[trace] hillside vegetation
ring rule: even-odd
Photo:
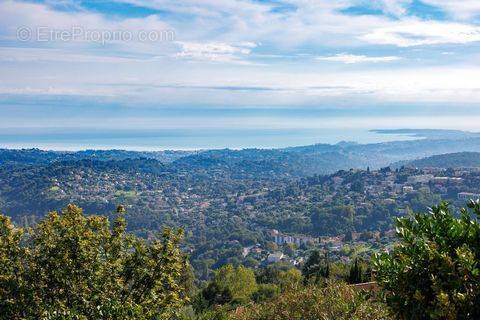
[[[445,202],[435,206],[427,213],[419,213],[412,217],[397,219],[396,232],[399,242],[391,252],[376,255],[373,262],[365,261],[377,275],[379,292],[348,285],[354,274],[369,274],[368,269],[362,269],[357,262],[350,266],[350,276],[342,277],[337,267],[315,250],[301,266],[273,266],[253,269],[242,265],[225,265],[216,270],[211,280],[196,287],[179,245],[181,234],[165,229],[161,237],[147,242],[126,233],[122,206],[117,209],[119,217],[111,224],[105,217],[84,215],[81,209],[72,205],[60,212],[52,212],[31,230],[15,227],[7,217],[0,215],[0,319],[108,319],[239,320],[393,319],[479,319],[478,306],[480,294],[480,274],[477,262],[480,257],[480,247],[478,241],[480,234],[480,201],[471,201],[456,218]]]
[[[472,167],[480,167],[480,153],[476,152],[460,152],[458,153],[452,153],[437,155],[425,158],[407,162],[403,162],[404,165],[420,168],[434,167],[441,168],[449,168]]]

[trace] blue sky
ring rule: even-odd
[[[480,1],[476,0],[217,0],[47,0],[23,1],[4,0],[0,4],[0,128],[29,126],[138,127],[268,127],[277,128],[345,126],[358,127],[434,127],[476,129],[480,115]],[[129,35],[129,39],[118,39],[118,35]]]

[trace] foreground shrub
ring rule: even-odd
[[[7,217],[0,215],[0,319],[152,319],[156,318],[167,319],[172,318],[184,300],[181,277],[186,264],[178,246],[181,235],[165,229],[161,239],[150,243],[126,233],[125,219],[120,215],[111,226],[107,218],[98,216],[84,216],[80,208],[70,205],[60,213],[52,212],[37,226],[31,230],[15,228]]]
[[[462,209],[460,218],[456,218],[449,208],[448,204],[444,203],[432,208],[428,214],[416,214],[412,217],[397,220],[397,234],[400,239],[400,243],[390,255],[386,253],[376,257],[374,264],[377,271],[377,278],[385,290],[386,301],[395,313],[402,319],[480,319],[480,224],[478,220],[480,213],[480,201],[468,203],[468,209]]]
[[[252,296],[257,290],[258,287],[256,281],[254,271],[243,266],[233,267],[235,266],[229,264],[223,266],[215,272],[215,275],[211,282],[202,290],[198,294],[194,302],[195,309],[200,313],[218,306],[229,305],[239,305],[249,302]]]
[[[234,320],[328,320],[332,319],[339,320],[362,320],[367,319],[371,320],[390,319],[387,313],[384,305],[372,300],[367,293],[358,291],[345,284],[334,283],[330,283],[324,288],[312,286],[299,290],[288,290],[269,302],[254,305],[237,309],[230,317]]]

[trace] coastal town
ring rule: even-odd
[[[372,254],[391,250],[395,240],[394,218],[424,211],[442,200],[449,202],[453,210],[457,210],[470,200],[480,198],[480,169],[476,167],[439,168],[433,167],[394,166],[377,169],[359,169],[341,170],[329,175],[317,175],[288,179],[281,172],[264,175],[254,167],[242,173],[222,164],[174,163],[167,166],[155,160],[143,159],[110,162],[81,161],[72,163],[60,162],[47,166],[0,172],[3,184],[0,188],[0,202],[7,204],[4,211],[28,213],[18,221],[26,226],[35,224],[36,217],[28,204],[34,200],[37,212],[47,212],[74,202],[92,212],[114,212],[117,205],[125,206],[131,231],[148,238],[163,225],[185,228],[184,250],[189,253],[200,278],[207,278],[216,267],[226,263],[244,263],[254,268],[277,263],[292,265],[300,265],[312,250],[320,250],[332,261],[348,262],[356,258],[368,259]]]

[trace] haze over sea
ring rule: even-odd
[[[333,144],[343,141],[350,141],[360,143],[371,143],[415,139],[419,138],[406,135],[379,133],[370,130],[346,128],[312,129],[228,129],[224,128],[210,129],[126,129],[119,130],[111,129],[99,129],[45,128],[9,128],[0,130],[0,148],[36,148],[50,150],[114,149],[137,150],[184,150],[230,148],[234,149],[249,148],[277,148],[324,143]]]

